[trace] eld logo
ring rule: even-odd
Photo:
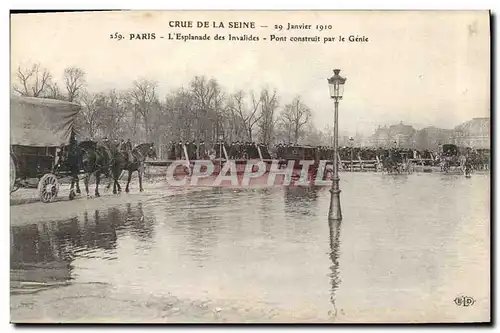
[[[458,296],[460,297],[456,297],[454,301],[457,306],[461,306],[466,307],[472,306],[475,302],[475,301],[472,297],[466,296]]]

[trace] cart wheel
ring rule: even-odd
[[[11,155],[10,158],[10,191],[12,192],[14,189],[16,178],[16,168],[15,163]]]
[[[41,201],[45,203],[53,201],[53,200],[57,195],[59,188],[58,180],[54,174],[48,173],[43,176],[39,182],[38,189]]]

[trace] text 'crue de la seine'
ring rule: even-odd
[[[169,21],[169,27],[172,28],[219,28],[242,29],[255,29],[256,27],[255,22],[235,21],[226,22],[218,21]]]

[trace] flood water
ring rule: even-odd
[[[341,174],[341,195],[343,222],[327,221],[330,195],[327,187],[282,187],[251,189],[215,188],[81,213],[68,220],[42,221],[29,225],[11,227],[11,276],[13,280],[89,282],[109,284],[117,292],[131,297],[135,294],[170,295],[185,299],[204,300],[237,308],[259,309],[263,321],[359,321],[454,320],[464,316],[452,301],[459,293],[475,297],[477,316],[489,307],[489,175],[474,175],[470,179],[460,176],[433,174],[417,174],[398,176],[365,173]],[[43,298],[43,291],[32,296]],[[40,271],[39,266],[52,268]]]

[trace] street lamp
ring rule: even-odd
[[[338,110],[339,100],[341,100],[343,95],[344,85],[347,80],[339,75],[341,69],[335,69],[332,77],[327,79],[329,87],[330,96],[334,101],[334,141],[333,172],[331,194],[331,199],[330,203],[329,216],[329,220],[341,220],[342,218],[340,202],[340,190],[339,185],[338,162]]]
[[[222,141],[224,137],[221,133],[218,138],[219,138],[219,164],[220,168],[219,173],[222,169],[222,143],[223,145]]]
[[[414,138],[412,141],[412,159],[416,159],[417,157],[416,141]]]
[[[354,139],[355,138],[351,137],[349,139],[351,151],[351,158],[350,171],[353,172],[353,144]]]

